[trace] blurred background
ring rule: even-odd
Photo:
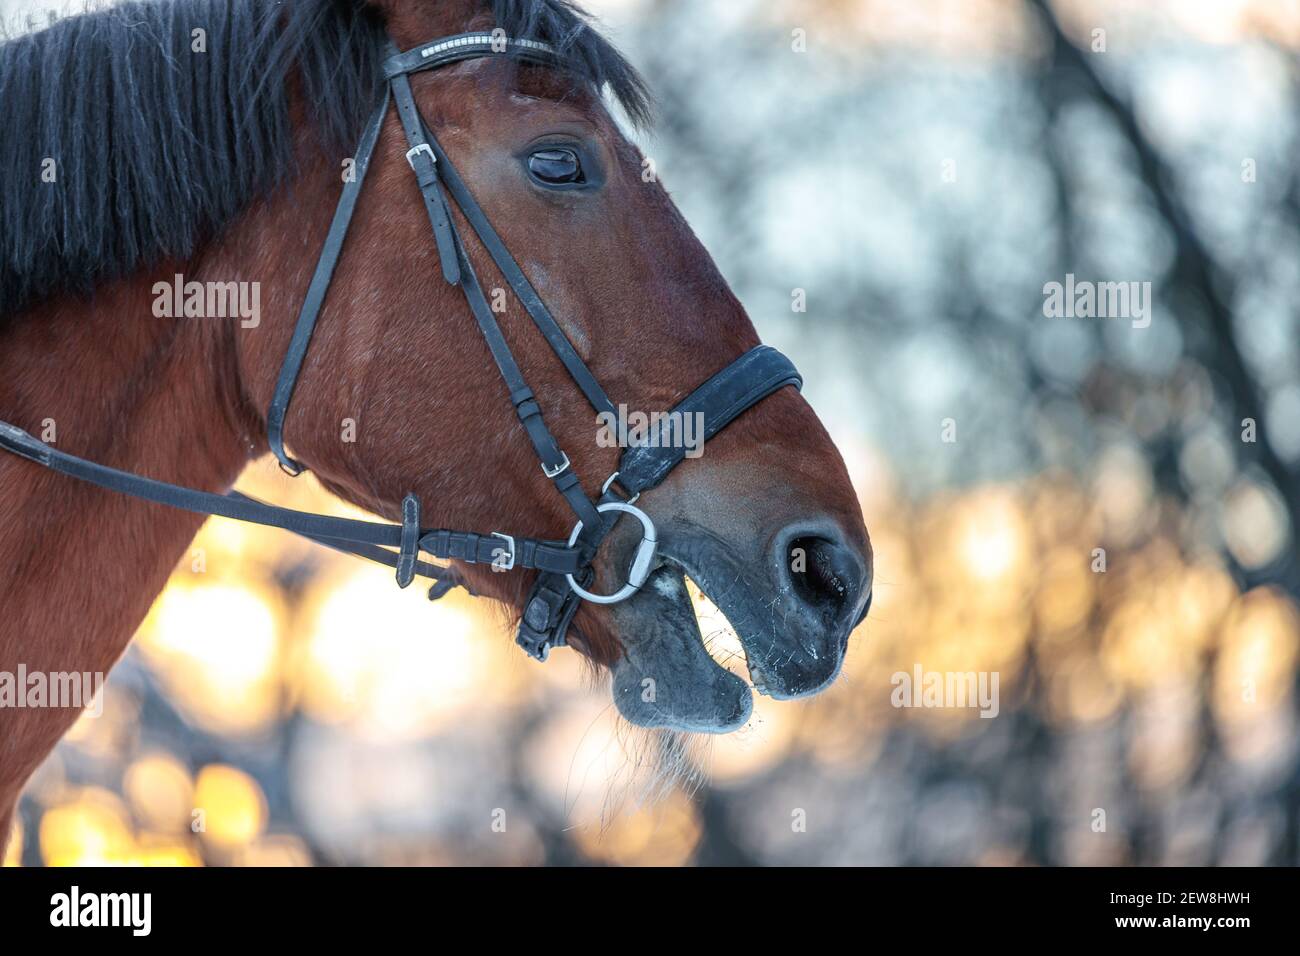
[[[9,864],[1290,864],[1300,858],[1300,765],[1296,750],[1300,499],[1300,257],[1296,92],[1300,2],[1275,0],[586,0],[659,94],[660,124],[639,140],[766,339],[793,357],[852,472],[875,544],[878,594],[836,686],[812,702],[776,703],[758,696],[751,724],[726,738],[662,741],[618,723],[606,688],[568,651],[540,667],[516,649],[499,613],[456,593],[434,605],[379,571],[270,531],[210,520],[107,685],[103,716],[83,719],[28,787]],[[1151,282],[1153,321],[1044,317],[1044,283],[1078,280]],[[998,672],[1001,712],[891,707],[892,673],[924,671]],[[250,468],[239,487],[290,506],[349,513],[306,478],[291,483],[266,461]],[[710,650],[723,661],[736,650],[724,622],[711,617]],[[0,0],[8,18],[50,5]]]

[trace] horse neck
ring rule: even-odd
[[[89,299],[67,297],[48,301],[0,326],[0,418],[48,440],[62,451],[162,480],[214,491],[230,486],[249,457],[229,334],[220,320],[155,318],[150,279],[139,277],[104,285]],[[50,472],[16,456],[0,455],[0,565],[7,570],[0,578],[0,671],[107,672],[123,650],[202,522],[201,517],[132,499]],[[0,818],[17,789],[79,713],[54,707],[0,710],[0,735],[5,753],[0,760]],[[167,271],[186,272],[192,262]]]

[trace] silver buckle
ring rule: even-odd
[[[627,583],[615,593],[608,595],[594,594],[578,584],[573,574],[565,574],[571,589],[582,598],[592,603],[608,605],[618,603],[632,596],[648,579],[657,547],[656,529],[651,519],[645,512],[629,503],[617,501],[602,504],[596,507],[598,512],[616,511],[633,515],[642,523],[643,535],[629,570]],[[573,547],[583,527],[583,522],[579,519],[568,540],[568,547]]]
[[[495,558],[493,561],[493,569],[499,568],[503,571],[507,571],[515,568],[516,556],[516,543],[514,537],[509,535],[497,532],[491,532],[491,536],[499,538],[506,542],[508,547],[509,561],[503,566],[497,566]]]
[[[609,492],[609,488],[621,473],[617,470],[609,476],[601,487],[601,495],[603,496]],[[640,492],[625,500],[628,505],[633,504],[640,498]]]
[[[570,465],[570,460],[566,453],[561,451],[563,461],[553,469],[548,467],[545,462],[540,463],[543,472],[548,479],[553,479],[565,471]]]
[[[431,146],[426,142],[413,147],[406,152],[406,160],[414,171],[415,166],[413,157],[421,153],[427,153],[432,163],[436,165],[437,161],[436,157],[432,150]]]

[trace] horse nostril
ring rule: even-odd
[[[837,615],[845,606],[857,601],[864,575],[860,559],[851,549],[824,537],[805,536],[794,538],[787,547],[786,562],[793,591],[804,603],[821,610],[829,616]]]

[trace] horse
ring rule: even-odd
[[[246,466],[278,447],[269,414],[344,183],[359,181],[354,145],[372,123],[373,151],[292,392],[283,424],[294,458],[336,496],[410,530],[412,501],[449,527],[517,529],[567,556],[568,501],[602,502],[621,460],[575,385],[574,359],[628,408],[658,413],[760,349],[748,315],[613,114],[612,100],[632,124],[650,124],[654,107],[643,79],[579,8],[559,0],[142,0],[60,20],[0,45],[0,95],[7,127],[0,141],[0,412],[12,435],[41,434],[26,454],[0,455],[0,673],[109,672],[205,518],[35,466],[61,454],[211,496],[226,493]],[[638,495],[613,502],[646,518],[646,542],[621,526],[586,556],[599,581],[620,581],[632,556],[645,556],[631,597],[614,604],[576,601],[567,643],[610,676],[616,709],[635,726],[718,734],[743,726],[752,711],[751,685],[707,654],[684,580],[688,575],[725,614],[743,645],[753,689],[785,701],[818,693],[834,681],[871,598],[871,542],[843,461],[817,416],[786,376],[770,394],[731,409],[732,423]],[[75,708],[0,708],[0,834],[8,834],[21,787],[79,715]],[[459,203],[438,207],[437,169],[453,165],[555,320],[549,339],[527,323],[510,279]],[[529,403],[495,381],[492,344],[473,330],[494,321],[545,414],[564,463],[539,468],[515,412]],[[451,562],[455,581],[522,616],[536,575],[470,559]],[[504,40],[501,54],[450,59],[436,71],[385,74],[394,49],[411,59],[428,38],[468,35]],[[189,315],[180,300],[190,287],[253,290],[256,307],[228,315]],[[430,138],[411,147],[411,113],[374,112],[380,92],[406,82]],[[477,273],[494,315],[483,317],[462,285]],[[403,536],[397,574],[412,559]]]

